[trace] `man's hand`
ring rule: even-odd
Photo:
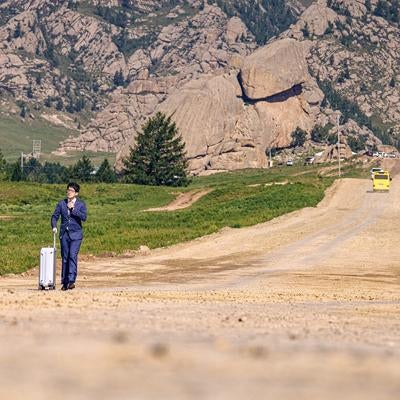
[[[53,233],[56,234],[57,234],[57,227],[54,227],[52,230]]]

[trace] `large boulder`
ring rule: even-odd
[[[236,43],[241,36],[245,36],[247,35],[247,31],[246,27],[242,21],[238,17],[234,17],[229,20],[227,24],[225,36],[227,43],[231,44],[231,45]]]
[[[240,132],[253,139],[254,143],[254,147],[259,148],[264,152],[270,148],[282,148],[290,146],[292,141],[292,134],[298,127],[306,131],[310,131],[314,124],[314,120],[308,111],[308,105],[301,96],[293,96],[281,102],[272,102],[262,101],[248,107],[246,111],[241,115],[236,128],[236,132]]]
[[[324,34],[328,28],[329,24],[334,24],[334,22],[338,20],[338,16],[336,12],[327,6],[325,0],[320,0],[313,4],[304,11],[299,20],[291,30],[297,32],[309,30],[309,34],[320,36]]]
[[[303,44],[293,39],[285,38],[284,39],[272,42],[272,43],[257,50],[245,59],[242,67],[240,71],[240,77],[245,96],[250,99],[255,100],[264,99],[273,95],[290,90],[293,86],[301,84],[305,82],[309,79],[308,69],[305,57],[305,50]]]
[[[259,56],[246,58],[239,74],[237,70],[233,70],[229,73],[205,76],[188,82],[179,89],[169,93],[164,101],[155,110],[170,115],[176,124],[185,143],[190,172],[194,174],[199,174],[245,168],[260,168],[267,167],[266,151],[270,148],[284,148],[290,146],[292,141],[292,134],[298,127],[309,132],[314,125],[315,115],[323,96],[317,85],[308,75],[302,45],[291,39],[283,39],[256,52]],[[284,69],[274,65],[279,53],[283,54],[290,53],[294,60],[294,66],[285,65]],[[136,141],[133,136],[117,155],[117,166],[122,167],[121,159],[127,156],[129,149]],[[130,88],[130,92],[138,94],[142,90],[155,90],[137,82]],[[254,72],[247,75],[242,73],[247,68]],[[243,80],[243,74],[249,78]]]
[[[4,85],[9,91],[13,92],[18,87],[22,87],[28,84],[28,80],[26,74],[26,68],[23,62],[20,57],[14,54],[6,54],[0,49],[0,88],[3,86],[3,82],[7,82],[7,86]]]
[[[5,25],[0,28],[0,48],[6,49],[8,52],[20,50],[24,50],[25,52],[34,54],[38,50],[43,51],[45,41],[41,30],[36,26],[38,22],[35,12],[29,10],[22,12],[13,18],[11,18]],[[17,29],[19,29],[19,33],[17,35]]]
[[[114,89],[111,95],[109,104],[100,111],[80,135],[61,144],[60,150],[100,150],[106,148],[110,151],[117,152],[117,167],[121,167],[120,159],[127,154],[143,124],[156,112],[158,105],[175,92],[181,92],[181,88],[189,82],[193,82],[205,74],[221,74],[229,70],[231,61],[236,65],[256,47],[251,34],[237,18],[229,19],[217,6],[205,5],[204,9],[189,19],[184,19],[179,23],[164,27],[155,41],[147,48],[139,49],[126,60],[127,71],[121,66],[124,76],[129,78],[131,83],[125,88]],[[125,121],[122,122],[114,117],[116,113],[125,115]],[[106,54],[100,49],[92,54]]]
[[[367,13],[366,1],[361,0],[335,0],[333,4],[334,5],[342,10],[346,10],[348,14],[352,17],[356,18],[360,18]],[[374,5],[378,3],[378,0],[372,0],[371,2],[373,6]]]
[[[193,158],[207,154],[208,148],[212,147],[220,143],[234,131],[237,119],[243,108],[242,102],[240,98],[241,91],[235,75],[229,74],[212,77],[203,77],[184,86],[181,90],[176,92],[160,105],[159,110],[169,115],[172,115],[180,130],[186,143],[187,157]]]
[[[243,101],[241,89],[235,73],[231,73],[215,77],[202,78],[188,84],[168,98],[158,109],[171,116],[176,123],[185,142],[190,170],[194,174],[246,168],[262,168],[267,166],[266,152],[270,147],[279,148],[290,146],[292,139],[292,133],[297,127],[309,131],[313,127],[314,119],[309,111],[309,106],[300,93],[278,101],[259,101],[249,105]]]

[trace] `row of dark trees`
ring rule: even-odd
[[[124,9],[116,9],[105,6],[98,5],[96,8],[96,14],[111,24],[122,28],[126,28],[128,26],[129,22],[129,16],[125,11]]]
[[[72,166],[64,166],[57,162],[46,162],[42,164],[38,159],[34,158],[25,159],[22,167],[20,160],[10,163],[6,162],[0,150],[0,179],[14,181],[27,181],[43,183],[63,183],[69,180],[75,179],[81,182],[104,182],[111,183],[117,181],[117,175],[107,159],[104,160],[98,169],[95,169],[90,159],[85,155]]]
[[[358,123],[358,125],[368,127],[378,138],[382,140],[382,143],[398,147],[400,142],[396,138],[392,137],[386,129],[373,124],[372,119],[366,116],[355,102],[346,98],[339,92],[335,90],[331,82],[325,81],[318,81],[319,86],[325,95],[324,99],[321,105],[325,107],[328,103],[331,108],[340,110],[342,114],[342,118],[340,123],[346,123],[348,119],[352,119]]]
[[[207,0],[210,5],[215,3],[229,16],[239,16],[246,25],[249,30],[255,37],[258,44],[263,45],[272,37],[287,29],[290,25],[296,21],[295,13],[285,0],[248,0],[246,1],[236,0],[228,2],[224,0]]]
[[[366,9],[374,15],[382,17],[390,22],[399,23],[400,21],[400,4],[399,0],[378,0],[375,6],[373,6],[371,0],[365,0],[365,5]],[[334,0],[327,0],[327,6],[331,8],[341,15],[350,16],[350,13],[348,9],[343,3],[337,2]]]
[[[136,145],[130,149],[130,154],[124,161],[124,168],[121,174],[117,174],[106,158],[99,167],[97,171],[89,158],[85,155],[75,164],[67,167],[57,163],[49,162],[41,163],[35,158],[26,159],[22,168],[19,160],[12,163],[7,163],[0,150],[0,178],[12,181],[30,181],[44,183],[64,183],[70,180],[76,180],[80,182],[103,182],[112,183],[118,180],[128,183],[151,185],[183,186],[189,183],[187,175],[187,161],[185,155],[185,146],[175,124],[170,117],[158,112],[154,117],[150,118],[136,138]]]
[[[378,0],[378,2],[374,11],[374,15],[379,16],[385,19],[390,22],[399,23],[400,23],[400,4],[399,0],[393,0],[389,1],[383,0]]]

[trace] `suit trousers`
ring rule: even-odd
[[[78,254],[81,246],[82,240],[72,240],[70,237],[68,232],[65,232],[61,238],[60,243],[61,241],[62,272],[61,270],[61,281],[63,285],[67,285],[69,283],[75,283],[77,275]]]

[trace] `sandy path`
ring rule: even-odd
[[[43,399],[51,398],[98,399],[246,399],[250,398],[321,399],[400,399],[400,223],[400,177],[395,177],[390,194],[370,193],[371,183],[366,180],[345,179],[334,185],[318,208],[304,209],[251,228],[229,229],[188,243],[154,251],[147,256],[93,260],[81,263],[79,286],[75,291],[36,292],[36,275],[0,278],[0,398]]]
[[[196,190],[178,194],[178,196],[169,204],[163,207],[151,208],[144,211],[173,211],[181,209],[188,208],[202,197],[211,192],[211,188],[207,190]]]

